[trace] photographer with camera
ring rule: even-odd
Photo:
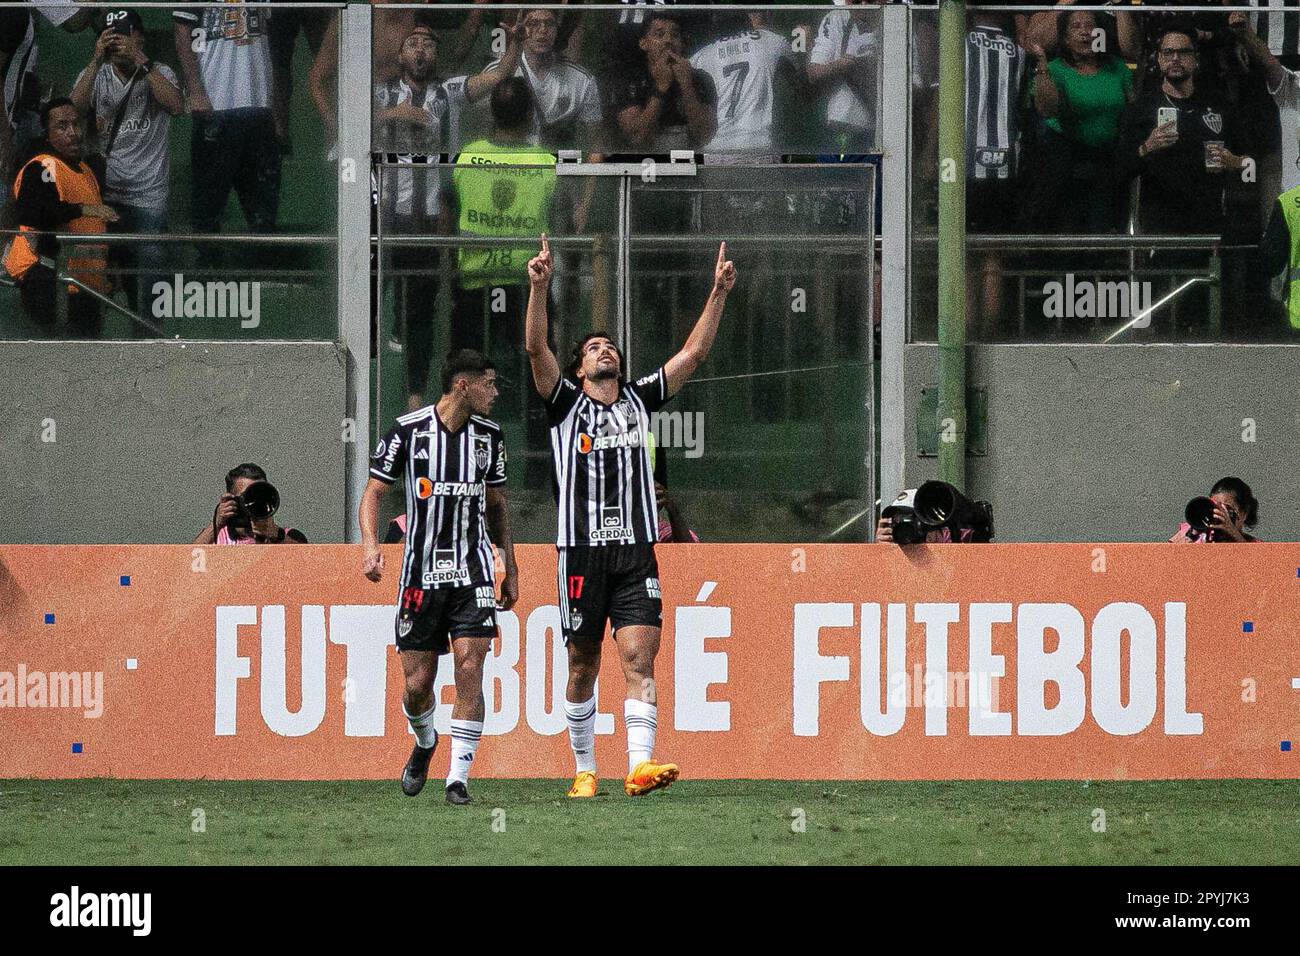
[[[299,530],[279,527],[272,518],[280,504],[278,491],[267,479],[265,471],[256,464],[246,463],[234,467],[225,477],[226,494],[221,495],[214,513],[212,523],[195,537],[193,544],[307,544],[307,539]]]
[[[1189,502],[1185,510],[1185,518],[1176,534],[1168,540],[1172,543],[1253,543],[1259,540],[1244,530],[1258,523],[1258,503],[1247,484],[1238,477],[1228,476],[1215,483],[1209,496],[1198,496]]]
[[[991,541],[994,535],[992,510],[989,502],[968,500],[954,485],[939,481],[927,481],[918,488],[905,490],[882,512],[876,528],[876,543],[892,543],[903,545],[922,543],[985,543]]]

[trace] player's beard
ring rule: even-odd
[[[616,366],[602,367],[598,366],[589,377],[593,382],[614,379],[618,379],[618,370]]]

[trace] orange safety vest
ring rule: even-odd
[[[40,163],[52,177],[60,200],[67,203],[82,205],[100,205],[102,201],[99,185],[93,172],[83,161],[76,170],[53,154],[43,153],[34,157],[19,170],[13,186],[13,196],[17,199],[25,170],[33,163]],[[71,249],[67,262],[68,273],[89,287],[104,294],[111,291],[107,270],[107,247],[102,244],[78,244]],[[19,235],[15,236],[4,257],[4,266],[9,275],[19,282],[40,259],[35,248],[35,241],[26,234],[39,231],[29,226],[19,224]],[[107,231],[106,221],[97,217],[80,216],[55,227],[58,232],[101,234]],[[69,284],[68,292],[73,295],[81,290]]]

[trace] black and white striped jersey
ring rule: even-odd
[[[1300,55],[1300,0],[1250,0],[1250,5],[1260,7],[1261,11],[1252,15],[1255,31],[1259,37],[1267,43],[1272,53],[1279,57]]]
[[[668,401],[667,384],[663,367],[621,389],[615,402],[608,406],[589,397],[573,379],[562,376],[546,402],[549,417],[558,515],[557,547],[617,544],[653,544],[657,539],[657,516],[651,464],[646,439],[650,426],[650,416]]]
[[[374,156],[384,162],[382,198],[386,219],[394,215],[426,222],[435,219],[440,211],[445,172],[436,166],[441,154],[453,154],[460,148],[460,116],[468,104],[466,89],[467,77],[459,76],[439,83],[431,82],[420,91],[413,90],[401,77],[374,86],[374,112],[411,102],[430,116],[427,127],[396,121],[376,123],[373,133]],[[379,194],[378,177],[372,172],[372,193]]]
[[[966,62],[967,176],[979,180],[1015,178],[1019,132],[1018,101],[1027,57],[1017,44],[1012,30],[992,24],[971,24],[966,37]]]
[[[384,438],[378,443],[371,458],[370,475],[390,485],[400,477],[405,478],[407,522],[400,587],[434,588],[491,585],[494,581],[494,562],[486,524],[486,487],[503,485],[506,480],[506,455],[501,427],[488,419],[472,415],[459,431],[449,432],[436,413],[435,405],[399,417]]]

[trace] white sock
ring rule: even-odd
[[[437,733],[433,725],[436,703],[430,706],[427,712],[418,716],[412,716],[403,702],[403,711],[407,718],[408,722],[416,737],[418,745],[427,749],[435,746],[437,741]]]
[[[482,721],[473,721],[452,719],[451,724],[451,733],[452,737],[450,767],[446,782],[448,786],[454,782],[466,783],[484,725]]]
[[[565,700],[565,709],[571,746],[574,754],[577,772],[595,772],[596,766],[594,751],[594,731],[596,708],[595,695],[589,701],[576,703]]]
[[[657,723],[657,706],[635,699],[627,699],[625,703],[625,721],[628,743],[629,772],[642,761],[651,759],[654,747]]]

